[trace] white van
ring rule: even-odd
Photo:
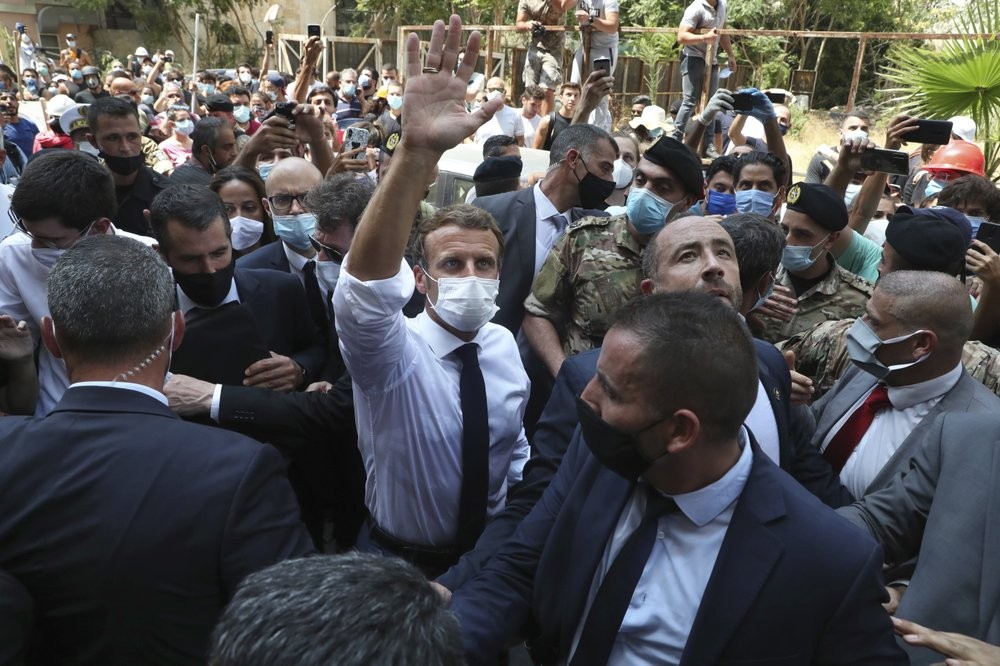
[[[436,181],[432,183],[424,200],[438,208],[455,203],[464,203],[469,191],[474,187],[473,178],[476,169],[482,161],[482,146],[477,144],[460,144],[444,153],[438,163],[439,174]],[[523,167],[521,177],[522,187],[528,184],[532,175],[536,173],[544,173],[549,165],[549,151],[521,147],[520,151]]]

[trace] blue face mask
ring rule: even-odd
[[[813,258],[812,253],[823,245],[829,237],[829,234],[814,246],[785,246],[782,252],[781,263],[788,272],[795,273],[805,271],[814,265],[819,257]]]
[[[926,198],[935,197],[942,191],[946,184],[944,181],[932,178],[927,184],[923,196]]]
[[[665,226],[667,217],[673,209],[674,204],[661,198],[646,188],[633,188],[629,193],[626,203],[626,211],[629,221],[640,235],[649,235],[655,233]]]
[[[774,291],[775,287],[775,283],[772,278],[771,283],[769,287],[763,295],[759,295],[759,297],[757,301],[751,309],[751,312],[763,306],[768,299]]]
[[[260,176],[262,180],[266,182],[269,174],[274,167],[274,163],[267,164],[258,165],[257,169]]]
[[[743,213],[755,213],[766,217],[771,215],[774,204],[774,194],[762,190],[750,189],[735,192],[735,206],[738,212]]]
[[[975,237],[980,227],[985,220],[986,222],[986,218],[981,216],[966,216],[972,227],[973,237]]]
[[[311,246],[309,239],[315,231],[316,219],[312,213],[302,213],[297,215],[273,215],[273,223],[275,234],[285,243],[298,250],[308,250]]]
[[[341,91],[345,97],[354,97],[357,89],[355,84],[346,84],[341,87]]]
[[[709,190],[705,200],[705,213],[713,215],[728,215],[737,212],[736,199],[733,194],[718,192],[714,190]]]

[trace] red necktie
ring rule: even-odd
[[[823,453],[824,458],[829,462],[835,473],[839,474],[852,453],[871,424],[875,416],[880,410],[892,406],[888,396],[887,387],[882,384],[877,384],[861,405],[847,420],[831,441]]]

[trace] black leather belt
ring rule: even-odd
[[[403,541],[391,535],[372,522],[370,528],[370,536],[372,541],[382,548],[419,567],[429,567],[437,569],[446,569],[456,563],[463,553],[457,548],[452,548],[417,545]]]

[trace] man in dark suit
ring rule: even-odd
[[[913,432],[917,439],[910,444],[907,469],[890,477],[883,487],[838,512],[870,533],[884,547],[887,563],[905,562],[920,555],[896,616],[945,631],[963,634],[994,644],[1000,643],[1000,613],[996,602],[1000,595],[1000,534],[996,529],[1000,508],[1000,420],[994,414],[939,413],[932,422]],[[915,666],[941,662],[938,653],[900,641]]]
[[[730,662],[904,664],[905,658],[893,640],[888,616],[881,607],[881,549],[775,468],[742,426],[757,396],[758,374],[752,341],[741,319],[720,294],[685,293],[648,296],[623,307],[602,348],[597,371],[578,402],[581,427],[551,486],[514,535],[476,578],[455,592],[451,605],[461,621],[469,663],[492,663],[499,649],[533,623],[533,654],[544,663],[595,664],[632,662],[695,665]]]
[[[171,267],[178,286],[179,305],[189,324],[202,319],[198,338],[190,337],[186,347],[182,347],[174,364],[175,372],[184,367],[190,375],[211,363],[218,378],[229,377],[231,383],[241,383],[283,391],[301,389],[320,374],[326,354],[321,331],[310,316],[303,289],[293,278],[275,271],[243,269],[236,270],[230,240],[231,228],[220,199],[214,192],[198,186],[180,185],[164,191],[151,203],[150,220],[160,253]],[[223,329],[218,321],[237,327]],[[183,366],[176,362],[183,358]]]
[[[514,531],[519,523],[535,505],[553,478],[569,446],[578,422],[576,403],[578,396],[595,375],[600,350],[596,349],[571,357],[564,362],[533,439],[534,456],[526,465],[522,481],[511,489],[506,510],[487,526],[475,549],[437,581],[450,589],[455,589],[475,574]],[[767,261],[756,262],[737,253],[727,232],[715,221],[692,217],[675,220],[652,238],[644,255],[644,268],[648,277],[641,283],[644,294],[694,290],[717,295],[735,308],[744,300],[740,289],[741,275],[735,259],[746,260],[749,271],[761,274],[749,276],[749,283],[756,284],[764,272],[759,266],[776,265]],[[754,340],[758,366],[758,396],[747,422],[765,453],[811,492],[829,505],[836,507],[850,502],[851,498],[815,450],[803,445],[813,422],[803,410],[790,405],[791,382],[788,369],[780,353],[770,343]],[[775,258],[782,245],[779,231],[778,244],[740,243],[741,248]],[[752,226],[754,219],[742,222]],[[687,255],[698,255],[696,262]]]
[[[65,361],[72,384],[53,411],[44,419],[0,418],[0,567],[18,579],[34,600],[40,650],[37,663],[111,664],[203,664],[213,624],[240,581],[249,573],[281,560],[310,554],[314,549],[298,517],[298,509],[277,451],[242,436],[181,421],[167,407],[161,388],[171,355],[181,343],[186,324],[175,306],[175,287],[169,270],[153,251],[130,239],[103,235],[83,239],[61,257],[49,276],[49,316],[42,321],[42,340],[53,355]]]

